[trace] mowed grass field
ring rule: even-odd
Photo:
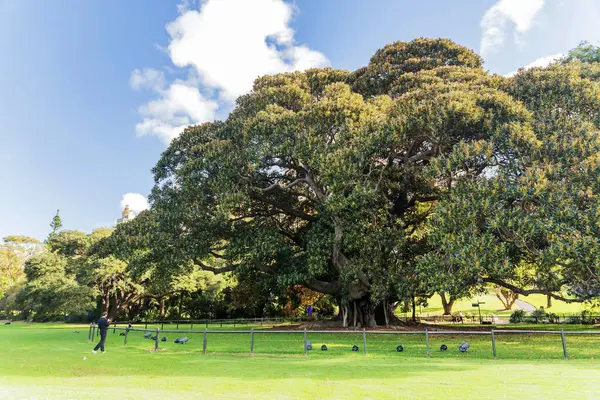
[[[143,332],[130,332],[127,346],[119,334],[108,331],[107,354],[92,355],[86,326],[13,323],[0,326],[0,399],[88,399],[96,398],[127,399],[179,399],[183,398],[242,399],[266,398],[275,399],[325,398],[344,399],[358,398],[381,399],[519,399],[596,399],[600,397],[600,336],[566,335],[570,360],[564,361],[560,335],[497,334],[498,359],[493,360],[490,337],[464,332],[453,336],[430,334],[431,357],[427,359],[424,335],[403,333],[384,335],[367,334],[367,355],[363,355],[362,334],[309,334],[308,338],[316,349],[303,356],[303,338],[301,333],[255,333],[254,355],[250,356],[250,334],[212,333],[208,335],[207,355],[202,354],[202,334],[186,334],[190,339],[186,345],[173,344],[173,339],[184,334],[167,333],[168,342],[159,342],[159,353],[151,353],[155,343],[143,338]],[[466,340],[472,346],[467,354],[458,353],[457,346]],[[450,348],[446,353],[438,351],[442,342]],[[401,343],[406,350],[398,354],[394,348]],[[328,344],[329,351],[319,351],[321,344]],[[360,352],[350,351],[353,344],[360,346]],[[594,327],[580,327],[588,331]]]
[[[461,312],[472,315],[478,315],[478,309],[471,304],[481,302],[481,311],[483,315],[498,315],[504,317],[509,317],[514,310],[519,309],[518,305],[513,305],[512,310],[503,310],[504,307],[500,300],[493,294],[484,294],[468,299],[461,299],[456,301],[452,309],[452,314],[457,314]],[[589,305],[580,303],[568,303],[553,299],[551,308],[546,308],[546,296],[537,294],[526,296],[520,296],[519,300],[530,304],[536,308],[544,307],[547,312],[563,315],[579,314],[585,310],[590,310],[594,315],[600,314],[600,308],[590,309]],[[443,308],[439,294],[436,294],[428,299],[428,305],[419,309],[420,314],[425,316],[430,315],[443,315]],[[399,313],[398,315],[404,318],[408,315],[410,318],[410,313]]]

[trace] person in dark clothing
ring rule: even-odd
[[[95,347],[92,352],[92,353],[96,354],[98,349],[101,349],[101,353],[105,353],[105,347],[104,347],[108,330],[109,328],[110,322],[107,317],[107,312],[103,312],[102,317],[98,321],[98,326],[100,333],[100,341]]]

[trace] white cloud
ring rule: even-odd
[[[166,144],[179,135],[185,127],[213,120],[218,107],[217,103],[206,98],[201,94],[198,88],[182,81],[177,81],[165,90],[159,90],[160,98],[149,102],[139,108],[139,114],[144,117],[143,121],[136,125],[136,131],[139,136],[152,135],[162,138]]]
[[[123,195],[120,204],[123,210],[127,205],[136,215],[145,210],[149,208],[149,204],[146,197],[141,194],[137,193],[128,193]]]
[[[187,11],[166,27],[172,41],[168,47],[171,59],[176,66],[195,68],[205,85],[219,90],[222,98],[231,101],[250,90],[254,80],[261,75],[325,66],[329,63],[324,55],[305,46],[294,45],[294,32],[289,25],[293,12],[293,7],[281,0],[209,0],[203,4],[199,11]]]
[[[563,53],[559,53],[553,55],[541,57],[528,64],[520,69],[527,69],[537,67],[545,67],[555,61],[564,57],[565,56]],[[519,72],[516,70],[503,76],[509,77],[513,76]]]
[[[503,45],[507,31],[509,23],[513,24],[515,29],[514,36],[515,42],[521,42],[521,35],[525,33],[533,26],[534,18],[544,6],[545,0],[499,0],[490,8],[486,12],[481,20],[482,36],[480,47],[481,54],[484,58],[496,50]]]
[[[130,85],[132,88],[137,90],[145,88],[151,89],[155,91],[159,91],[163,89],[165,85],[165,77],[163,72],[161,71],[149,68],[145,68],[141,70],[137,69],[133,71],[130,77]]]
[[[182,131],[185,126],[212,120],[219,107],[226,110],[237,97],[251,90],[254,79],[263,75],[327,66],[329,62],[323,54],[304,45],[296,45],[294,38],[294,32],[290,25],[294,7],[282,0],[206,0],[201,2],[199,8],[191,9],[197,2],[193,0],[183,0],[178,8],[180,13],[176,20],[166,26],[170,38],[168,53],[174,65],[185,70],[193,76],[187,80],[176,82],[164,90],[164,78],[149,68],[132,72],[131,83],[132,88],[150,88],[159,94],[160,98],[140,107],[139,113],[145,118],[136,127],[137,135],[157,135],[168,143]],[[217,101],[205,97],[203,93],[211,93]]]

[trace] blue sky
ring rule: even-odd
[[[0,166],[3,172],[0,193],[0,237],[16,233],[45,239],[53,213],[60,209],[65,228],[87,231],[114,223],[126,201],[138,211],[146,206],[143,196],[148,194],[153,184],[150,171],[170,139],[185,125],[225,117],[234,98],[248,89],[255,75],[325,65],[352,70],[366,64],[373,53],[388,42],[425,37],[447,37],[484,55],[487,70],[505,75],[523,66],[543,64],[585,40],[597,43],[600,38],[600,2],[593,0],[459,0],[452,1],[374,0],[297,0],[293,2],[281,0],[136,0],[72,1],[0,0]]]

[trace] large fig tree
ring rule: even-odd
[[[249,272],[261,273],[275,288],[301,284],[312,290],[333,295],[340,304],[345,324],[370,326],[389,322],[394,303],[429,294],[441,288],[437,278],[445,272],[425,273],[418,268],[417,259],[429,252],[427,221],[438,198],[451,190],[458,179],[480,176],[501,165],[511,169],[521,148],[535,144],[528,110],[504,91],[503,79],[488,75],[481,67],[481,60],[475,53],[448,40],[419,39],[408,43],[396,42],[378,51],[368,66],[353,73],[331,69],[317,69],[257,78],[252,91],[238,99],[236,107],[226,120],[189,127],[164,152],[154,170],[156,184],[151,195],[158,229],[152,247],[157,267],[170,268],[172,273],[189,262],[215,273],[232,272],[243,276]]]

